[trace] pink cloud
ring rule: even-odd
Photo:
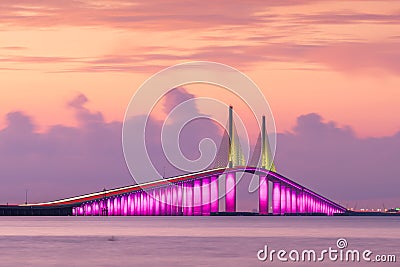
[[[5,47],[0,47],[0,49],[7,50],[16,50],[14,51],[21,50],[25,50],[29,48],[22,46],[3,46]]]
[[[264,62],[315,63],[324,68],[345,72],[366,73],[377,70],[393,73],[399,73],[399,39],[394,37],[372,42],[360,40],[347,41],[350,36],[342,36],[335,40],[324,40],[307,44],[284,41],[283,38],[294,35],[298,32],[319,34],[321,30],[312,31],[309,27],[327,24],[352,24],[397,25],[400,18],[399,12],[395,10],[391,13],[365,12],[354,10],[313,13],[274,13],[270,7],[312,4],[318,1],[252,1],[245,4],[225,0],[214,2],[210,6],[194,0],[183,2],[175,0],[167,1],[130,1],[126,0],[112,1],[52,1],[48,0],[34,1],[21,0],[17,1],[6,0],[0,2],[0,8],[3,13],[0,17],[0,24],[8,26],[34,27],[83,26],[119,28],[130,31],[172,31],[194,29],[199,32],[198,38],[202,43],[184,49],[161,45],[144,47],[133,46],[129,52],[105,54],[90,58],[37,55],[0,56],[0,62],[9,63],[30,63],[39,64],[62,63],[74,63],[67,66],[59,66],[51,72],[152,72],[179,62],[194,60],[206,60],[217,61],[246,69],[257,63]],[[3,51],[19,51],[21,47],[17,46],[2,47]],[[268,28],[272,31],[262,31]],[[275,25],[278,21],[281,25]]]
[[[363,43],[359,42],[345,42],[325,46],[317,47],[306,53],[306,58],[313,62],[321,63],[337,71],[343,72],[370,73],[374,71],[385,71],[393,73],[400,73],[400,50],[399,52],[400,43],[398,42]]]
[[[277,15],[258,15],[257,13],[275,6],[287,6],[308,4],[318,1],[312,0],[296,1],[292,0],[276,1],[249,1],[245,3],[228,1],[229,0],[218,1],[205,5],[201,2],[193,0],[183,2],[178,0],[164,1],[130,1],[126,0],[112,1],[105,0],[93,1],[52,1],[48,0],[36,1],[13,1],[8,0],[0,2],[0,7],[4,14],[0,17],[0,23],[23,26],[51,26],[60,25],[83,26],[105,26],[129,28],[134,29],[135,27],[156,29],[183,29],[213,27],[217,25],[234,25],[239,26],[259,24],[274,20]]]
[[[72,62],[78,60],[75,58],[64,57],[50,56],[26,56],[18,55],[16,56],[9,56],[0,58],[0,62],[13,63],[29,63],[40,64],[55,63],[59,63]]]
[[[307,45],[284,42],[255,43],[250,45],[206,45],[202,47],[187,50],[185,54],[171,53],[169,47],[159,47],[155,50],[148,51],[144,48],[140,49],[140,53],[108,54],[95,57],[83,57],[79,58],[50,56],[11,56],[0,58],[0,62],[9,63],[24,63],[41,64],[64,63],[73,63],[73,66],[59,66],[50,72],[154,72],[163,68],[179,62],[198,60],[204,61],[217,61],[244,69],[248,69],[255,64],[266,62],[281,62],[305,64],[313,63],[319,65],[308,70],[315,70],[330,69],[336,71],[349,73],[368,74],[375,72],[400,73],[400,53],[398,49],[400,42],[395,40],[376,42],[326,42],[321,44]]]

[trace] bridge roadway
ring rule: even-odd
[[[220,168],[183,175],[137,185],[132,185],[59,200],[35,204],[32,206],[73,206],[73,215],[84,216],[106,215],[111,216],[148,215],[182,215],[186,216],[199,215],[208,215],[219,212],[219,188],[218,177],[226,174],[225,185],[225,212],[236,212],[236,173],[240,172],[251,173],[259,176],[259,214],[266,214],[280,215],[289,214],[302,214],[323,213],[329,215],[346,212],[346,208],[275,172],[260,168],[245,166],[239,166],[232,168]],[[273,203],[270,209],[269,198]],[[268,190],[271,185],[273,190]],[[268,196],[271,191],[272,197]]]

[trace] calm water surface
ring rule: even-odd
[[[400,266],[400,217],[229,217],[4,217],[0,218],[0,266],[151,266],[320,266]],[[374,254],[396,254],[396,263],[349,263],[325,261],[321,263],[302,263],[270,261],[262,262],[257,259],[257,251],[267,246],[273,250],[312,249],[319,251],[331,247],[336,248],[337,238],[346,238],[348,242],[348,249],[372,250]]]

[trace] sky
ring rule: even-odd
[[[400,104],[400,3],[396,1],[315,1],[311,0],[253,1],[218,1],[206,5],[200,1],[101,1],[2,0],[0,4],[0,178],[5,185],[0,188],[0,203],[18,203],[24,200],[25,188],[29,188],[32,201],[48,200],[130,183],[130,178],[125,166],[120,143],[121,123],[131,96],[148,77],[168,66],[195,60],[215,61],[235,67],[250,77],[262,90],[272,109],[278,134],[276,166],[285,174],[344,204],[360,207],[400,206],[399,185],[400,169],[394,161],[400,157]],[[185,88],[181,93],[189,95],[207,95],[201,87]],[[337,179],[348,183],[350,187],[331,189]],[[357,182],[363,182],[362,190],[352,194],[349,188],[357,189]],[[199,105],[195,111],[207,115],[207,107]],[[332,169],[343,170],[344,174],[333,173]],[[61,184],[64,188],[58,192],[53,189]],[[225,94],[216,92],[216,97],[223,99]]]

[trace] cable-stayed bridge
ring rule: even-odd
[[[229,133],[224,135],[212,168],[207,170],[187,174],[136,185],[132,185],[110,190],[106,190],[89,194],[32,205],[44,207],[70,206],[72,210],[72,215],[81,216],[161,216],[165,215],[198,216],[205,216],[223,212],[234,214],[237,210],[237,176],[244,173],[250,173],[258,178],[258,211],[260,215],[324,214],[329,215],[346,212],[346,208],[287,178],[277,172],[272,158],[265,125],[265,118],[263,116],[261,132],[254,150],[262,153],[253,153],[253,155],[261,155],[261,158],[257,157],[250,159],[247,165],[241,147],[233,119],[233,107],[229,108]],[[222,176],[224,182],[221,186],[220,180]],[[225,210],[221,210],[221,206],[225,206]],[[220,206],[221,200],[225,204]]]

